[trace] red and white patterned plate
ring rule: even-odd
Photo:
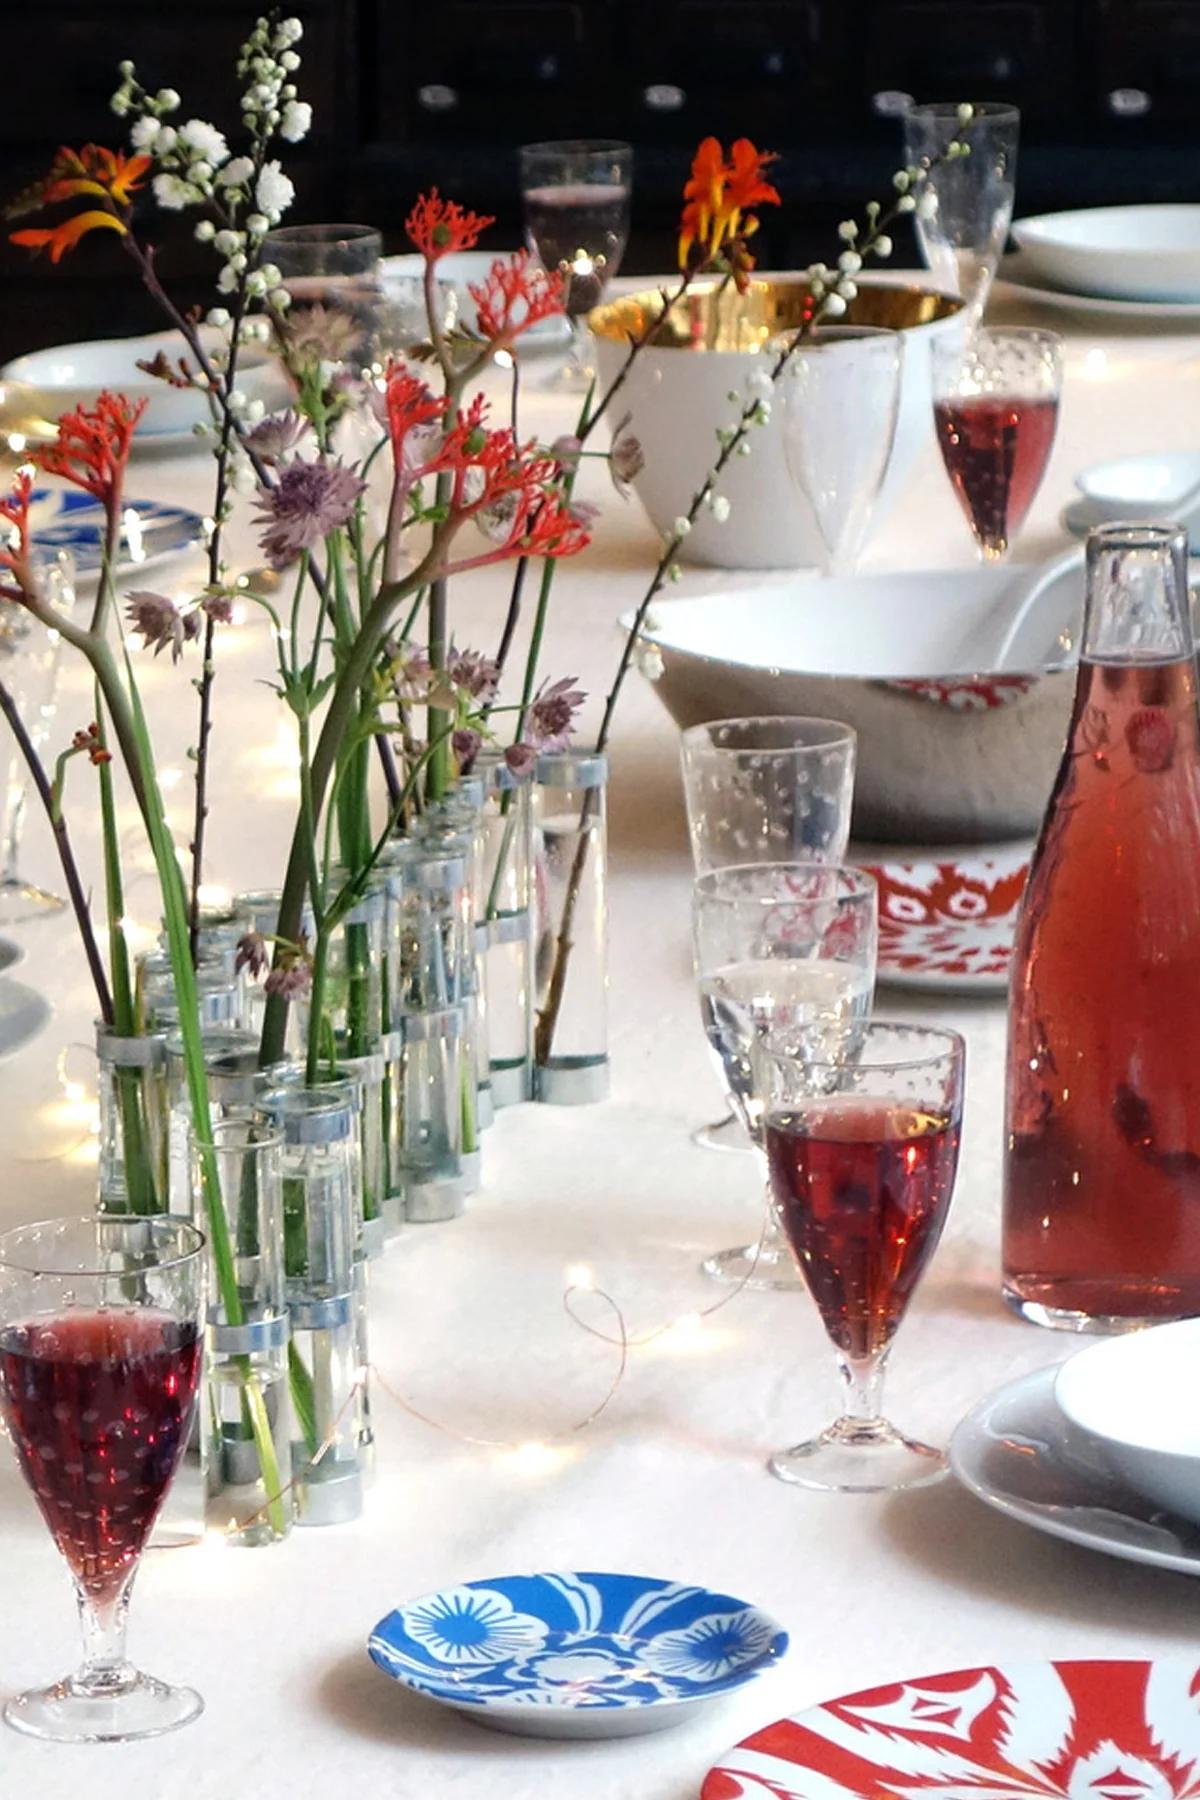
[[[879,980],[893,985],[986,993],[1005,992],[1017,917],[1032,850],[1027,841],[1014,844],[923,853],[910,860],[894,860],[880,851],[861,851],[856,859],[875,876],[879,887]]]
[[[1192,1800],[1200,1787],[1200,1663],[1195,1656],[1180,1660],[1023,1663],[958,1671],[869,1689],[776,1722],[742,1741],[706,1776],[700,1800],[914,1800],[917,1795],[953,1800]]]

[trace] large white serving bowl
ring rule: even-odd
[[[681,729],[710,719],[773,714],[812,715],[846,721],[859,733],[853,831],[860,839],[909,845],[981,843],[1032,834],[1040,823],[1066,736],[1075,676],[1065,653],[1048,649],[1025,674],[1018,667],[999,676],[979,672],[971,644],[994,640],[995,609],[1030,576],[1028,567],[993,565],[963,570],[834,577],[800,574],[778,584],[654,602],[643,637],[658,647],[663,669],[655,684],[659,697]],[[1083,582],[1079,564],[1062,571],[1044,597],[1050,617],[1082,614]]]
[[[1200,1522],[1200,1410],[1192,1401],[1200,1376],[1200,1319],[1190,1319],[1099,1342],[1064,1363],[1055,1377],[1055,1400],[1068,1420],[1095,1441],[1107,1463],[1135,1490],[1178,1516]]]
[[[1030,265],[1045,281],[1063,290],[1125,300],[1161,302],[1200,301],[1200,204],[1164,204],[1103,207],[1031,217],[1013,222],[1012,233]]]
[[[138,362],[152,360],[161,349],[173,361],[189,353],[179,332],[172,330],[143,336],[94,340],[57,346],[23,355],[0,369],[0,384],[19,391],[30,412],[52,420],[80,406],[93,407],[101,390],[117,391],[134,403],[145,398],[147,406],[139,431],[140,438],[187,431],[211,416],[204,396],[199,390],[178,388],[139,369]],[[277,361],[259,346],[246,346],[239,353],[238,387],[249,398],[260,398],[268,408],[285,400],[288,386]],[[203,334],[207,349],[224,342],[219,332],[205,327]]]
[[[744,297],[702,282],[678,303],[660,327],[655,341],[640,352],[612,408],[613,423],[626,413],[646,458],[634,486],[655,528],[665,533],[688,506],[717,455],[716,431],[738,417],[735,396],[745,393],[749,376],[770,368],[763,351],[775,335],[799,324],[808,292],[803,275],[756,279]],[[718,487],[732,508],[724,524],[705,511],[691,530],[682,551],[687,560],[721,567],[792,568],[822,565],[825,553],[811,511],[787,471],[778,406],[768,424],[752,431],[752,454],[731,460]],[[932,435],[931,345],[963,331],[960,302],[930,288],[865,278],[843,322],[900,330],[905,346],[900,408],[891,462],[873,517],[873,527],[881,521],[903,486],[919,449]],[[589,316],[602,384],[606,387],[622,369],[630,344],[663,309],[658,290],[615,298]],[[858,428],[852,413],[843,421],[846,432]]]

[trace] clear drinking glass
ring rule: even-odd
[[[826,551],[826,573],[843,574],[853,570],[867,537],[873,512],[891,459],[899,410],[904,343],[899,332],[867,327],[821,327],[816,336],[795,348],[777,387],[781,402],[784,451],[790,477],[809,505]]]
[[[381,232],[366,225],[339,223],[285,226],[269,231],[263,241],[262,262],[276,266],[293,303],[289,311],[289,328],[293,334],[307,333],[324,362],[342,363],[359,372],[370,363],[374,354],[382,292],[378,271],[382,248]]]
[[[926,1484],[947,1472],[945,1452],[906,1437],[884,1418],[881,1408],[884,1368],[899,1323],[942,1234],[955,1180],[961,1122],[965,1045],[956,1032],[874,1022],[866,1027],[851,1056],[822,1063],[772,1034],[752,1046],[763,1113],[762,1128],[775,1210],[836,1354],[843,1387],[843,1411],[824,1432],[771,1458],[769,1468],[781,1480],[826,1491],[888,1491]]]
[[[62,642],[57,632],[49,630],[29,614],[9,606],[0,620],[0,680],[11,698],[35,751],[42,752],[55,717]],[[28,767],[8,722],[0,721],[0,925],[10,925],[61,909],[67,904],[61,896],[27,880],[20,871],[20,849],[30,790]],[[44,600],[57,609],[68,613],[75,600],[75,561],[69,549],[34,546],[29,560]]]
[[[1055,437],[1062,383],[1063,341],[1053,332],[1015,327],[978,330],[964,343],[935,344],[932,365],[935,427],[942,457],[952,485],[985,561],[1002,560],[1021,528],[1044,477]]]
[[[958,134],[969,143],[969,154],[934,167],[918,193],[915,224],[921,251],[939,286],[963,299],[971,324],[981,317],[1006,239],[1012,214],[1020,121],[1019,109],[1002,103],[975,102],[968,126],[959,124],[959,103],[937,103],[910,107],[904,116],[905,159],[909,166],[928,166]]]
[[[567,140],[526,145],[520,149],[520,181],[524,208],[526,241],[548,271],[560,270],[567,279],[564,305],[575,335],[572,352],[558,379],[559,387],[583,392],[595,376],[589,362],[586,316],[600,302],[608,282],[619,270],[629,231],[634,151],[628,143],[602,140]]]
[[[63,1742],[122,1741],[163,1733],[198,1717],[204,1704],[196,1693],[141,1674],[126,1660],[124,1639],[130,1592],[143,1549],[187,1442],[201,1364],[205,1277],[204,1238],[192,1225],[171,1217],[87,1217],[51,1219],[0,1235],[0,1407],[22,1470],[74,1581],[82,1628],[83,1660],[79,1671],[50,1686],[16,1695],[4,1707],[6,1722],[29,1735]]]
[[[722,720],[698,725],[681,733],[682,772],[693,860],[697,872],[752,861],[818,860],[841,863],[849,837],[856,745],[854,730],[838,721],[799,717],[766,717]],[[694,1140],[704,1148],[743,1151],[750,1147],[738,1119],[733,1114],[694,1133]]]
[[[818,863],[737,865],[699,875],[692,890],[694,964],[704,1024],[720,1077],[735,1114],[756,1148],[762,1149],[762,1100],[752,1053],[757,1039],[769,1038],[803,1060],[826,1064],[851,1054],[860,1040],[872,1004],[877,954],[877,896],[874,878],[859,870]],[[709,1276],[761,1288],[799,1286],[787,1247],[769,1213],[766,1233],[759,1243],[717,1253],[701,1265]]]

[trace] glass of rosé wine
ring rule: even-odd
[[[1055,437],[1062,383],[1062,340],[1053,332],[1024,328],[979,329],[965,339],[935,346],[932,365],[935,430],[946,471],[985,562],[1003,558],[1022,527],[1045,474]]]
[[[835,1350],[843,1388],[843,1412],[819,1435],[771,1457],[769,1468],[781,1480],[824,1491],[880,1492],[924,1485],[947,1472],[945,1452],[906,1437],[882,1415],[884,1366],[908,1303],[938,1244],[947,1216],[956,1173],[962,1110],[965,1045],[957,1032],[872,1022],[845,1058],[822,1064],[769,1037],[752,1045],[775,1214]]]
[[[600,303],[608,283],[619,270],[629,234],[634,152],[628,142],[582,139],[526,144],[519,151],[526,242],[547,271],[560,271],[565,281],[564,308],[573,329],[572,351],[555,384],[563,391],[586,391],[595,376],[589,364],[587,314]]]
[[[130,1592],[145,1545],[183,1453],[191,1425],[202,1354],[205,1240],[190,1224],[167,1216],[92,1216],[46,1220],[0,1234],[0,1410],[26,1480],[73,1579],[82,1628],[83,1660],[78,1671],[49,1686],[15,1695],[4,1707],[5,1721],[25,1734],[61,1742],[122,1741],[161,1734],[197,1718],[204,1706],[198,1694],[142,1674],[126,1660],[124,1642]]]

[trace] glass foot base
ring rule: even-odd
[[[691,1142],[701,1148],[712,1151],[742,1153],[752,1153],[754,1148],[742,1125],[733,1114],[727,1114],[723,1119],[701,1126],[690,1134]]]
[[[121,1742],[161,1735],[193,1721],[201,1715],[204,1703],[199,1694],[188,1688],[171,1686],[131,1669],[110,1686],[84,1686],[74,1677],[12,1697],[4,1707],[4,1720],[18,1731],[37,1738],[61,1742]]]
[[[1176,1321],[1193,1315],[1182,1305],[1179,1312],[1113,1314],[1055,1306],[1025,1296],[1007,1284],[1003,1290],[1003,1299],[1008,1308],[1025,1321],[1045,1328],[1072,1333],[1120,1334]]]
[[[711,1279],[731,1285],[741,1285],[753,1290],[777,1290],[796,1291],[802,1289],[803,1283],[786,1247],[767,1240],[760,1245],[754,1244],[722,1251],[706,1259],[701,1265],[702,1272]]]
[[[871,1425],[845,1418],[838,1420],[817,1437],[773,1456],[768,1463],[769,1471],[782,1481],[811,1489],[830,1492],[893,1492],[926,1485],[945,1477],[950,1465],[944,1451],[908,1438],[884,1421]]]
[[[16,881],[1,881],[0,886],[0,926],[14,925],[46,914],[63,910],[67,902],[63,898],[31,883]]]

